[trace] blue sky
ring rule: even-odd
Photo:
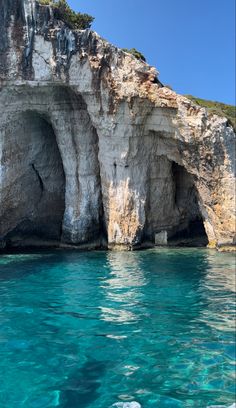
[[[235,0],[67,0],[74,10],[88,13],[96,17],[92,28],[112,43],[122,48],[136,48],[144,54],[149,64],[154,65],[160,73],[159,78],[163,83],[171,86],[176,91],[183,94],[190,94],[207,99],[221,101],[227,103],[235,104]]]

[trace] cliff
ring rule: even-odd
[[[214,247],[231,246],[235,243],[235,180],[234,176],[235,164],[235,134],[227,119],[213,114],[186,98],[161,85],[157,71],[152,67],[110,44],[90,30],[72,31],[61,22],[54,18],[52,10],[47,6],[41,6],[33,0],[0,0],[0,106],[1,110],[0,131],[0,246],[40,245],[59,244],[95,246],[102,242],[111,247],[133,248],[156,243],[192,242],[201,236],[204,243]]]

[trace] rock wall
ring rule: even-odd
[[[56,21],[49,6],[40,6],[33,0],[0,0],[0,107],[2,113],[0,123],[0,241],[2,247],[36,244],[63,243],[71,245],[107,245],[111,248],[133,248],[153,244],[157,233],[166,230],[169,243],[182,235],[190,239],[205,231],[211,246],[233,245],[235,241],[235,175],[234,151],[235,135],[226,118],[212,115],[189,100],[162,86],[157,77],[158,71],[108,43],[90,30],[72,31],[60,21]]]

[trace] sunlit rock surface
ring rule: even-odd
[[[232,246],[235,242],[235,180],[234,176],[235,164],[234,133],[226,118],[211,114],[184,97],[161,85],[154,68],[113,46],[90,30],[72,31],[61,22],[54,19],[52,10],[47,6],[40,6],[33,0],[0,0],[0,106],[1,110],[0,131],[0,246],[38,245],[61,244],[94,246],[107,245],[111,248],[133,248],[155,244],[155,234],[166,231],[168,244],[185,243],[209,245],[213,247]]]

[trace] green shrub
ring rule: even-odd
[[[134,48],[130,49],[123,48],[123,52],[124,51],[131,54],[138,59],[143,61],[146,62],[146,59],[143,54]]]
[[[51,2],[48,0],[39,0],[39,4],[44,5],[49,5]]]
[[[71,28],[74,29],[81,29],[81,30],[85,29],[90,28],[92,23],[94,19],[93,17],[87,14],[79,13],[77,13],[71,9],[66,0],[59,0],[55,1],[51,0],[39,0],[39,3],[43,5],[50,5],[52,6],[54,10],[54,14],[55,18],[61,20]]]
[[[193,95],[185,95],[188,99],[192,100],[200,106],[207,108],[208,112],[211,114],[216,114],[222,117],[226,117],[236,132],[236,107],[232,105],[229,105],[222,103],[214,101],[206,100],[192,96]]]

